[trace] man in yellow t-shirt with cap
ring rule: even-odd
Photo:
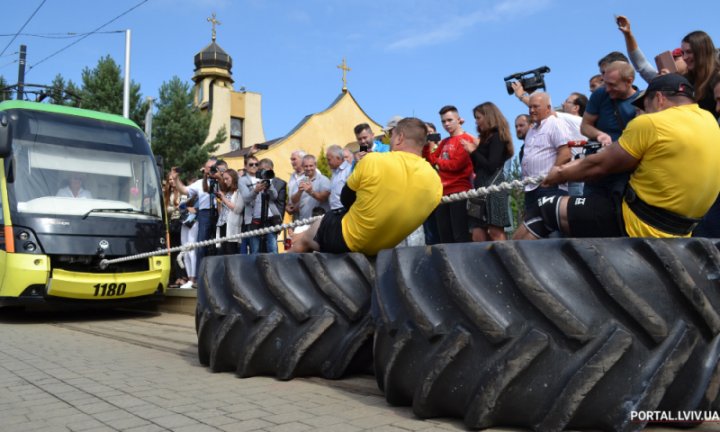
[[[695,104],[693,86],[683,77],[677,74],[665,74],[652,79],[647,89],[632,103],[647,112],[631,121],[619,139],[595,154],[552,169],[545,180],[546,185],[597,178],[612,172],[633,171],[622,202],[616,203],[599,196],[553,198],[542,202],[536,214],[528,215],[516,238],[531,239],[547,236],[550,232],[558,230],[571,237],[609,237],[626,235],[632,237],[688,237],[716,199],[720,190],[720,129],[712,115]]]
[[[391,153],[368,153],[357,165],[348,179],[341,196],[344,207],[348,209],[346,214],[328,213],[305,232],[293,239],[293,252],[317,251],[334,253],[359,252],[372,256],[377,254],[380,250],[394,247],[424,222],[442,199],[442,186],[438,174],[422,156],[422,150],[426,143],[426,124],[417,118],[405,118],[397,123],[391,134]]]

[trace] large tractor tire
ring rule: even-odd
[[[370,371],[372,367],[372,338],[374,327],[369,311],[372,282],[374,278],[373,267],[362,254],[331,255],[327,254],[257,254],[210,257],[205,259],[200,272],[196,316],[199,361],[214,371],[234,371],[241,377],[269,375],[285,380],[300,376],[319,376],[336,380],[347,373]]]
[[[645,423],[631,420],[631,411],[660,410],[715,410],[720,378],[718,363],[720,352],[720,254],[712,241],[692,239],[668,240],[619,239],[556,239],[532,242],[500,242],[488,244],[464,244],[382,251],[376,262],[377,283],[372,303],[377,327],[374,345],[375,375],[390,404],[411,406],[418,417],[450,416],[463,418],[469,428],[499,426],[522,427],[544,432],[571,429],[639,430]]]

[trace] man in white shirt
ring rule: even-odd
[[[84,179],[83,175],[76,173],[72,173],[68,182],[68,186],[65,187],[58,190],[56,196],[61,197],[92,199],[91,193],[87,190],[83,188],[83,184]]]
[[[304,176],[298,180],[297,191],[291,195],[291,202],[298,207],[298,219],[305,219],[311,217],[314,207],[320,207],[327,211],[329,210],[328,200],[330,195],[330,180],[322,174],[317,171],[316,158],[312,155],[307,155],[303,157],[303,164]]]
[[[530,96],[529,107],[529,113],[533,124],[529,129],[525,138],[524,155],[522,162],[522,177],[546,175],[553,166],[563,164],[571,160],[571,153],[567,143],[570,139],[570,135],[564,121],[553,115],[551,100],[549,94],[542,92],[535,92]],[[553,186],[547,187],[541,187],[537,185],[526,185],[525,190],[525,212],[537,207],[537,200],[545,196],[567,195],[564,187]]]
[[[331,193],[329,199],[329,204],[331,211],[343,213],[345,210],[340,200],[341,192],[352,170],[352,165],[344,159],[343,150],[339,145],[331,145],[326,152],[326,156],[329,166],[332,170],[331,185]]]
[[[298,182],[304,175],[302,164],[302,160],[306,153],[302,150],[296,150],[291,155],[290,159],[293,172],[290,176],[289,180],[287,184],[288,190],[288,196],[291,197],[297,192]],[[297,214],[298,210],[297,205],[292,202],[292,200],[288,200],[285,209],[288,214],[293,218],[293,220],[297,219]]]

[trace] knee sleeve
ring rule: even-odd
[[[560,231],[559,216],[559,212],[561,196],[546,196],[538,199],[538,207],[529,211],[525,219],[524,224],[529,231],[538,238],[545,238],[555,231]]]

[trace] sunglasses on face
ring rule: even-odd
[[[258,163],[250,163],[249,162],[248,167],[257,167],[258,165]]]

